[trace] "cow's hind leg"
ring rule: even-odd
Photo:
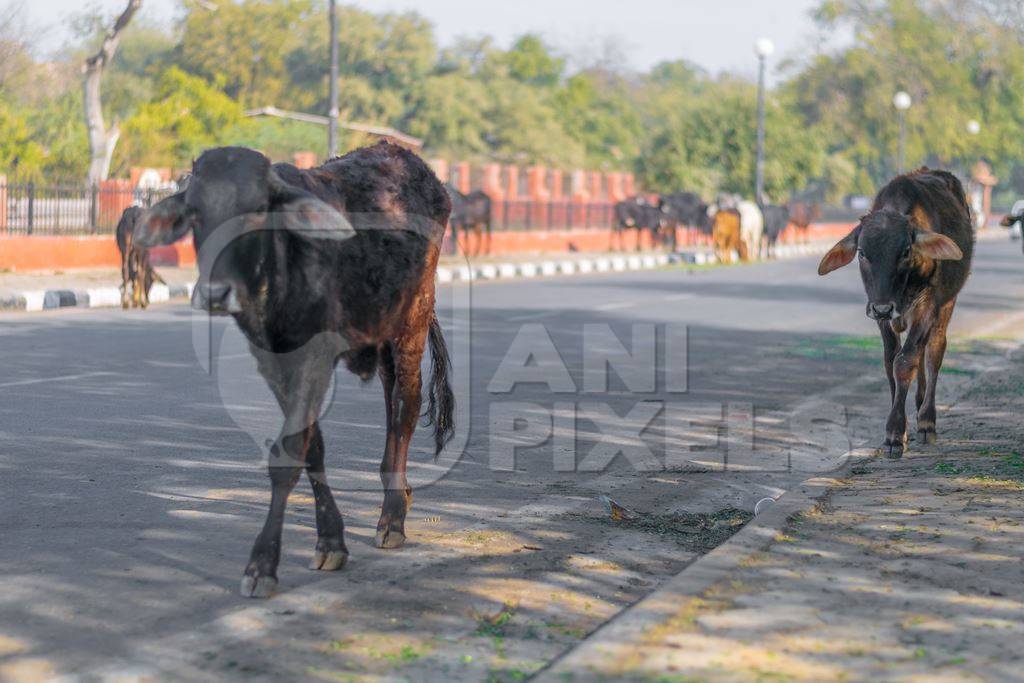
[[[325,449],[321,432],[317,422],[309,428],[310,434],[306,463],[306,472],[314,494],[316,509],[316,521],[318,538],[310,568],[314,570],[330,571],[342,568],[347,561],[348,552],[344,542],[344,527],[342,517],[338,509],[326,479],[324,464]]]
[[[922,370],[927,380],[926,389],[918,404],[917,422],[918,434],[918,441],[922,443],[933,444],[937,442],[935,399],[938,379],[947,345],[946,333],[956,300],[948,302],[940,311],[936,325],[929,338],[922,361]]]
[[[412,501],[412,490],[407,481],[407,460],[410,443],[420,414],[421,400],[421,380],[420,363],[425,346],[427,325],[409,325],[417,332],[412,332],[382,353],[381,375],[387,399],[388,436],[380,473],[385,495],[376,534],[376,546],[383,548],[398,548],[405,544],[404,522]]]

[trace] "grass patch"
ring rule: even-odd
[[[493,638],[501,638],[505,637],[514,615],[514,606],[506,603],[495,615],[483,615],[479,614],[476,616],[477,622],[476,634]]]
[[[1020,488],[1024,487],[1024,455],[1017,452],[1007,453],[996,452],[991,449],[985,449],[979,453],[987,457],[987,461],[961,462],[957,463],[945,461],[941,461],[935,464],[934,469],[936,473],[948,476],[966,476],[968,483],[983,484]]]
[[[796,346],[785,350],[784,355],[817,360],[868,362],[880,362],[881,354],[881,342],[879,338],[873,337],[831,336],[822,338],[801,340]]]
[[[940,373],[943,374],[958,376],[974,376],[978,373],[976,371],[952,366],[945,365],[940,369]]]
[[[579,640],[581,640],[587,635],[587,631],[582,628],[573,627],[556,621],[549,621],[544,623],[547,629],[556,634]]]

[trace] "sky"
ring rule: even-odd
[[[765,36],[776,44],[775,65],[785,58],[799,59],[817,46],[818,36],[808,13],[821,0],[576,0],[354,0],[338,0],[374,12],[415,10],[432,21],[442,46],[461,36],[491,35],[504,47],[523,32],[539,32],[551,44],[568,55],[599,56],[604,45],[613,42],[620,53],[626,55],[629,69],[643,70],[660,61],[683,58],[698,64],[713,73],[727,71],[751,78],[757,73],[753,42]],[[43,49],[58,47],[67,36],[60,26],[67,16],[85,6],[99,6],[112,14],[124,7],[125,0],[46,0],[24,4],[34,23],[44,28]],[[176,0],[144,0],[143,13],[162,21],[173,21],[179,6]]]

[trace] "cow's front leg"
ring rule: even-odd
[[[910,329],[905,343],[894,359],[893,372],[895,383],[895,395],[886,425],[886,437],[882,447],[883,454],[891,458],[900,458],[906,449],[907,435],[906,402],[911,384],[916,378],[933,318],[929,315],[926,320],[914,323]]]
[[[388,399],[387,403],[388,431],[387,442],[380,472],[384,493],[381,515],[377,525],[376,546],[383,548],[398,548],[405,544],[404,522],[412,503],[412,490],[407,481],[407,463],[408,451],[418,418],[421,405],[421,381],[420,364],[426,336],[426,326],[421,333],[402,340],[391,349],[382,353],[382,379]],[[391,372],[390,378],[385,377],[386,370]]]
[[[281,542],[284,515],[288,497],[301,474],[308,446],[307,431],[299,434],[283,436],[273,445],[269,456],[268,471],[272,488],[271,504],[263,529],[257,537],[241,583],[241,594],[247,597],[269,597],[275,592],[278,582],[276,573],[280,558]]]
[[[324,443],[318,423],[314,423],[309,429],[310,435],[306,463],[306,471],[315,497],[317,533],[318,538],[310,568],[314,570],[331,571],[342,568],[347,561],[348,552],[344,542],[344,527],[342,517],[337,507],[326,479],[324,464]]]
[[[891,403],[895,401],[896,389],[896,383],[894,373],[894,363],[899,347],[900,338],[888,321],[878,321],[879,328],[883,344],[883,362],[890,390],[890,399]]]

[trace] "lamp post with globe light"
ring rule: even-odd
[[[766,64],[767,58],[773,54],[774,48],[772,41],[766,38],[756,40],[754,48],[759,61],[758,89],[757,102],[757,137],[755,179],[755,200],[759,205],[763,205],[765,149],[765,92]]]
[[[981,130],[981,123],[975,119],[971,119],[966,122],[965,130],[970,138],[976,138],[979,134]],[[975,145],[973,140],[967,143],[968,151],[967,157],[969,159],[975,155]],[[970,180],[972,174],[971,163],[973,162],[968,162],[967,176]]]
[[[900,174],[904,173],[905,146],[905,112],[912,105],[912,100],[909,94],[904,91],[899,91],[894,95],[893,104],[898,113],[899,134],[898,141],[897,168]]]

